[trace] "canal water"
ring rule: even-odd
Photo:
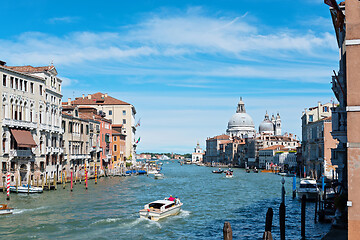
[[[84,183],[74,185],[74,191],[70,193],[70,184],[64,189],[59,185],[58,190],[36,195],[11,194],[10,206],[16,208],[14,215],[0,216],[0,227],[1,239],[147,239],[222,239],[222,229],[225,221],[229,221],[232,227],[234,239],[261,239],[264,229],[266,212],[269,206],[274,209],[273,230],[273,239],[279,239],[279,224],[278,211],[281,199],[281,176],[269,173],[247,173],[242,169],[234,169],[234,177],[229,179],[223,174],[211,174],[213,168],[185,165],[181,166],[176,162],[164,163],[162,171],[165,175],[165,179],[157,180],[149,175],[126,177],[101,178],[96,186],[93,180],[89,181],[89,189],[85,190]],[[138,212],[146,203],[166,197],[171,195],[179,197],[184,204],[179,215],[166,218],[156,222],[139,218]],[[286,178],[286,231],[287,239],[300,239],[300,215],[301,205],[299,201],[291,198],[292,178]],[[314,204],[308,203],[307,208],[306,233],[307,239],[319,239],[327,233],[330,228],[329,224],[314,223]],[[0,193],[0,203],[5,202],[5,194]]]

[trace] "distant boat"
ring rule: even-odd
[[[43,191],[44,190],[40,187],[35,187],[29,186],[28,188],[28,185],[24,185],[22,186],[18,186],[17,190],[15,186],[10,186],[10,190],[11,192],[22,193],[42,193]]]
[[[219,168],[219,170],[213,170],[212,173],[220,174],[223,173],[223,170]]]
[[[255,167],[253,170],[254,173],[258,173],[258,169]]]
[[[226,178],[232,178],[233,176],[233,172],[229,170],[229,171],[226,172]]]
[[[164,179],[164,174],[160,173],[155,173],[154,176],[155,179]]]
[[[13,212],[13,208],[10,208],[6,205],[8,204],[0,204],[0,215],[12,214]]]

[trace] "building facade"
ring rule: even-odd
[[[303,172],[304,175],[310,175],[311,177],[318,178],[323,175],[323,174],[329,178],[333,178],[336,174],[335,169],[331,162],[331,151],[337,147],[337,141],[332,138],[331,134],[332,130],[331,113],[332,104],[330,103],[322,104],[319,102],[317,107],[309,108],[311,109],[303,111],[302,122],[302,156],[304,160],[303,162],[302,171],[305,166],[305,173]]]
[[[125,155],[126,147],[126,136],[123,132],[123,125],[119,125],[113,124],[112,127],[112,142],[113,148],[112,155],[113,161],[112,159],[113,165],[113,172],[116,176],[117,175],[125,174],[126,164],[126,159]]]
[[[205,153],[203,151],[198,142],[197,145],[194,149],[194,152],[192,154],[192,163],[202,163],[203,161],[203,157]]]
[[[134,106],[128,103],[114,98],[105,93],[105,94],[99,92],[94,94],[90,94],[87,96],[78,97],[71,101],[71,105],[84,106],[90,106],[96,108],[103,116],[112,121],[113,124],[122,124],[124,129],[123,134],[126,134],[126,147],[125,156],[130,162],[135,163],[136,159],[136,155],[135,132],[136,134],[135,119],[136,111]]]
[[[2,138],[2,143],[0,155],[1,167],[1,178],[7,172],[11,172],[11,184],[15,184],[16,179],[21,182],[27,182],[35,178],[49,177],[53,178],[57,172],[62,160],[62,148],[59,146],[62,140],[61,117],[61,88],[62,80],[57,77],[57,72],[54,66],[39,67],[25,66],[7,66],[5,62],[0,61],[0,76],[2,83],[0,86],[2,95],[1,100],[2,109],[0,121],[1,126],[0,131]]]

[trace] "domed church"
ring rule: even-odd
[[[269,116],[267,112],[266,112],[264,120],[260,123],[259,128],[259,133],[262,134],[266,134],[280,136],[281,134],[281,121],[279,113],[277,113],[276,120],[273,114],[271,119],[270,121]]]
[[[253,138],[255,135],[255,126],[252,119],[250,115],[246,113],[245,106],[244,102],[243,102],[241,96],[238,104],[236,112],[230,119],[228,123],[227,134],[228,135],[232,137],[247,138]]]

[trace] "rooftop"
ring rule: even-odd
[[[73,105],[131,105],[128,103],[117,99],[100,92],[94,94],[90,94],[87,96],[74,98],[76,99],[70,102]]]

